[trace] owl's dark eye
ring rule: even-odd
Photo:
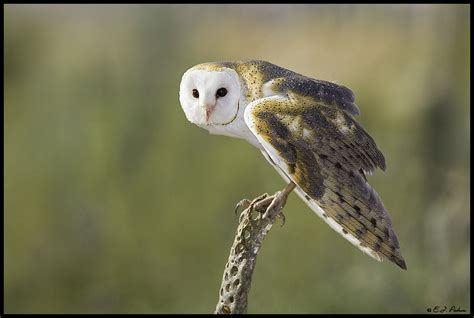
[[[193,89],[192,92],[193,97],[195,98],[199,98],[199,93],[197,89]]]
[[[225,88],[219,88],[216,93],[216,96],[219,97],[224,97],[227,93],[227,89]]]

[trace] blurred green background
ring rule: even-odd
[[[326,225],[293,193],[285,209],[287,221],[283,228],[275,227],[266,239],[258,259],[249,300],[248,313],[424,313],[431,306],[457,306],[469,312],[470,174],[470,20],[469,5],[5,5],[4,80],[4,211],[4,300],[6,313],[210,313],[215,309],[222,275],[237,224],[233,209],[238,200],[280,190],[285,183],[257,150],[242,140],[212,135],[187,121],[178,101],[179,80],[186,69],[201,62],[252,59],[263,59],[305,75],[342,84],[353,89],[362,114],[357,117],[385,154],[388,169],[369,178],[390,213],[409,271],[403,271],[389,262],[379,263],[364,255]]]

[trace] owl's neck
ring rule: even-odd
[[[230,123],[226,125],[220,125],[208,126],[202,127],[209,131],[212,134],[222,135],[237,138],[243,139],[247,141],[254,146],[262,150],[264,149],[255,136],[248,127],[244,119],[244,114],[245,108],[248,104],[248,102],[245,98],[241,98],[240,106],[235,119]]]

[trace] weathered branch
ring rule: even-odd
[[[269,196],[265,194],[251,201],[243,199],[237,206],[247,206],[245,210],[241,213],[238,226],[235,237],[225,269],[219,294],[219,299],[215,310],[215,314],[241,314],[247,312],[247,305],[253,271],[255,267],[257,255],[260,248],[265,237],[272,227],[278,217],[284,217],[281,211],[286,202],[287,193],[282,193],[286,190],[278,192],[273,196]],[[264,213],[268,207],[268,212]]]

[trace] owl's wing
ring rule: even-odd
[[[355,103],[355,96],[352,91],[352,90],[344,86],[329,82],[308,77],[292,72],[291,72],[282,77],[276,77],[268,81],[264,85],[264,91],[268,94],[264,94],[267,96],[289,94],[287,95],[297,94],[314,100],[315,102],[343,110],[348,113],[354,115],[359,115],[360,113],[359,109]]]
[[[292,181],[297,185],[296,191],[312,210],[334,229],[367,254],[380,261],[384,257],[406,270],[406,264],[400,253],[399,243],[392,227],[390,218],[378,195],[367,182],[363,171],[372,172],[376,167],[385,168],[384,158],[373,140],[351,116],[339,108],[316,103],[313,98],[273,96],[257,100],[247,105],[244,116],[246,123],[265,149],[267,160],[274,165],[283,177]]]

